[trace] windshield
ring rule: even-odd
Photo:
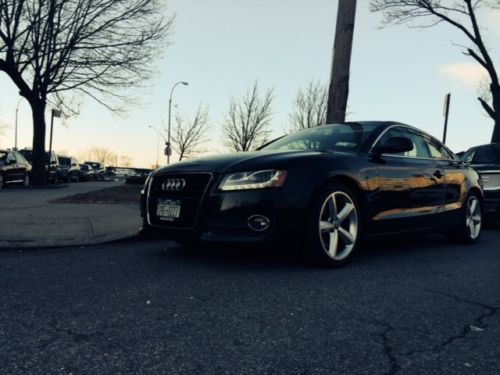
[[[60,164],[69,166],[71,164],[70,162],[70,158],[64,157],[59,157],[59,160]]]
[[[315,127],[294,133],[281,138],[262,148],[262,150],[289,150],[296,151],[319,150],[344,151],[358,151],[363,143],[365,142],[370,134],[379,124],[366,124],[350,123],[348,124],[341,124]]]

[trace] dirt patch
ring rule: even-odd
[[[124,185],[122,186],[112,187],[86,193],[77,194],[53,200],[48,203],[55,203],[90,204],[102,204],[125,203],[138,204],[140,200],[140,190],[142,189],[142,185]]]

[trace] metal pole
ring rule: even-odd
[[[160,167],[159,166],[159,143],[160,137],[158,133],[157,135],[157,139],[156,156],[156,168]]]
[[[170,149],[171,133],[171,108],[173,89],[174,89],[176,85],[174,85],[174,87],[172,89],[169,101],[168,114],[168,122],[167,141],[167,164],[170,164],[170,153],[171,147]]]
[[[449,92],[445,97],[444,108],[444,115],[445,119],[444,123],[443,142],[443,144],[446,144],[447,130],[448,126],[449,110],[451,95]]]
[[[54,113],[54,109],[52,109],[51,112],[51,123],[50,130],[49,147],[48,166],[48,172],[50,175],[51,157],[52,147],[53,131]]]
[[[178,81],[172,87],[169,99],[168,118],[167,140],[167,145],[166,143],[167,149],[167,164],[171,163],[170,162],[171,144],[171,108],[173,92],[177,85],[181,84],[187,86],[189,82],[182,81]]]
[[[17,151],[18,149],[18,114],[19,106],[23,98],[20,98],[16,107],[15,116],[15,141],[14,150]]]

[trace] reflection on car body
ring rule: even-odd
[[[4,150],[0,149],[0,188],[12,184],[18,184],[29,185],[30,181],[30,176],[32,168],[30,163],[24,158],[22,154],[17,151],[11,150]]]
[[[438,140],[411,126],[392,122],[357,122],[312,128],[282,137],[256,151],[208,157],[182,162],[161,168],[152,173],[146,182],[142,193],[141,206],[144,231],[157,230],[177,241],[272,243],[282,246],[300,243],[311,259],[329,266],[338,266],[347,262],[355,252],[363,238],[398,233],[421,231],[439,231],[465,243],[475,243],[480,236],[483,196],[478,173],[465,165]],[[182,189],[168,189],[166,182],[183,180]]]

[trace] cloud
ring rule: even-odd
[[[481,66],[477,63],[467,62],[469,63],[460,63],[450,64],[445,66],[440,69],[440,74],[446,77],[451,80],[455,81],[463,85],[477,87],[487,76],[487,71]]]

